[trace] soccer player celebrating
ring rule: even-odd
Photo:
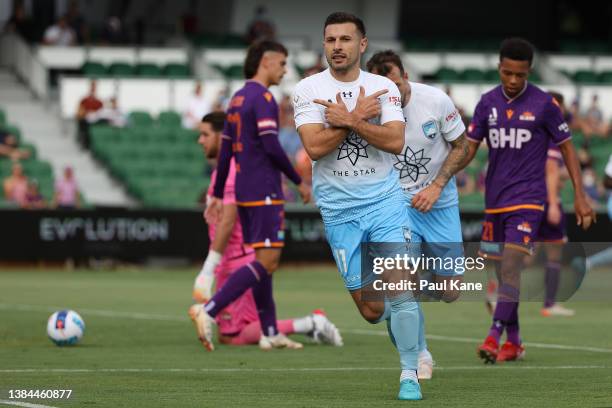
[[[497,261],[496,270],[500,283],[492,325],[484,343],[477,348],[478,356],[488,363],[516,360],[524,356],[519,330],[518,310],[520,289],[520,274],[527,255],[531,254],[533,242],[543,217],[546,198],[545,166],[549,140],[559,147],[573,184],[575,193],[575,211],[578,224],[587,229],[595,219],[595,214],[587,202],[582,183],[578,161],[570,137],[569,129],[557,104],[551,96],[527,81],[533,60],[533,46],[523,39],[513,38],[501,42],[499,69],[501,85],[482,95],[468,130],[469,150],[465,165],[472,160],[482,140],[486,138],[489,149],[489,162],[485,185],[485,220],[483,224],[481,252],[489,258]],[[507,342],[499,349],[499,341],[504,330],[507,334]]]
[[[401,106],[401,97],[397,88],[389,79],[360,70],[361,55],[366,51],[368,42],[364,25],[361,19],[348,13],[336,12],[328,16],[324,25],[324,49],[329,69],[304,79],[297,84],[293,99],[296,125],[306,151],[313,161],[313,191],[325,225],[327,238],[332,250],[340,273],[361,315],[371,323],[387,321],[390,336],[399,351],[401,368],[399,399],[417,400],[422,398],[416,370],[419,352],[419,304],[404,293],[390,298],[388,302],[367,299],[362,296],[373,287],[372,282],[362,282],[361,265],[361,242],[405,243],[410,227],[410,221],[391,153],[399,154],[403,148],[405,127]]]
[[[211,242],[209,253],[221,255],[221,260],[214,268],[214,276],[208,269],[211,264],[209,257],[198,275],[194,287],[193,296],[196,301],[203,302],[210,298],[212,279],[216,280],[218,290],[223,287],[233,271],[256,260],[254,249],[244,246],[241,224],[237,222],[238,214],[235,195],[235,161],[232,157],[228,175],[224,190],[223,206],[218,220],[207,219],[209,237]],[[220,343],[235,345],[256,344],[260,341],[261,331],[257,310],[251,290],[248,290],[218,314],[216,318]],[[322,311],[316,309],[312,314],[304,317],[277,321],[278,331],[284,334],[300,333],[312,337],[316,342],[341,346],[343,341],[338,330]],[[223,128],[226,116],[222,111],[206,114],[199,125],[200,135],[198,141],[202,146],[207,160],[214,166],[220,149]],[[216,177],[216,170],[212,175],[212,181],[206,197],[213,198],[213,184]]]
[[[235,191],[237,208],[242,227],[244,242],[255,250],[255,259],[233,272],[223,286],[205,305],[195,304],[189,310],[200,340],[207,350],[213,350],[212,335],[212,322],[222,310],[250,288],[256,304],[262,332],[259,344],[262,349],[281,348],[299,349],[303,347],[278,331],[272,288],[272,273],[278,268],[284,237],[284,199],[281,184],[281,172],[296,184],[304,202],[309,202],[310,191],[293,168],[278,140],[278,107],[268,87],[279,83],[286,72],[287,49],[282,45],[271,41],[264,41],[253,45],[248,50],[244,66],[246,85],[234,94],[229,105],[218,161],[217,173],[213,189],[213,196],[209,201],[205,214],[212,223],[219,219],[223,205],[224,189],[230,169],[232,156],[235,158]],[[206,260],[208,264],[207,273],[219,263],[221,256],[217,249],[213,248]],[[204,292],[211,292],[208,286]]]
[[[406,122],[404,151],[396,157],[396,167],[399,171],[400,182],[409,202],[408,210],[413,225],[411,243],[424,242],[430,244],[422,249],[430,255],[444,258],[450,256],[459,257],[463,256],[461,227],[458,204],[458,194],[454,176],[467,156],[467,142],[465,138],[465,127],[457,110],[449,96],[437,88],[409,81],[400,58],[395,52],[389,50],[375,53],[368,62],[367,67],[370,72],[385,76],[396,84],[400,92],[403,112]],[[431,379],[433,364],[431,355],[426,348],[420,353],[418,373],[419,379]],[[436,280],[449,279],[461,280],[461,276],[456,276],[455,270],[435,270]],[[450,289],[438,295],[445,301],[455,300],[459,295],[458,291]],[[424,325],[424,318],[421,314],[421,325]],[[424,327],[419,331],[424,335]],[[421,342],[425,343],[424,337]]]

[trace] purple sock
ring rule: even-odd
[[[263,275],[255,264],[260,264],[255,261],[240,268],[233,272],[221,289],[217,291],[210,301],[205,304],[204,308],[211,317],[216,317],[218,313],[243,294],[246,290],[259,284],[268,274],[264,270]]]
[[[253,295],[255,303],[257,307],[258,314],[262,331],[267,336],[272,336],[278,334],[275,304],[273,297],[272,278],[263,266],[258,262],[253,262],[253,266],[258,270],[260,276],[263,276],[259,284],[253,287]]]
[[[506,327],[507,341],[516,345],[520,345],[521,343],[520,334],[520,330],[518,316],[518,311],[519,303],[511,303],[514,307],[513,311],[512,311],[510,319],[507,324]]]
[[[561,265],[557,262],[548,261],[546,266],[545,283],[546,286],[544,307],[548,308],[554,305],[557,291],[559,285],[560,271]]]
[[[489,332],[489,336],[493,337],[499,342],[501,336],[507,323],[510,319],[512,314],[515,303],[505,302],[498,302],[496,306],[493,318],[493,323],[491,327]]]

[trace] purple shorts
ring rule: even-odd
[[[533,253],[533,242],[536,238],[544,214],[542,211],[530,209],[518,209],[518,210],[494,214],[486,213],[483,225],[480,253],[487,258],[496,259],[500,259],[505,245],[511,246],[529,254]]]
[[[559,206],[561,213],[561,219],[559,224],[555,225],[548,222],[547,218],[548,204],[546,204],[545,207],[543,217],[538,231],[537,238],[538,241],[554,243],[562,243],[567,241],[566,228],[566,218],[560,203]]]
[[[241,206],[239,203],[238,210],[245,244],[255,249],[262,248],[282,248],[284,245],[284,208],[282,204],[259,205],[253,206]]]

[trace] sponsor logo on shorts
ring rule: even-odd
[[[520,231],[528,233],[532,233],[532,229],[530,224],[526,221],[523,222],[517,226],[517,229]]]

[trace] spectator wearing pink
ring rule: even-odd
[[[21,164],[17,163],[13,163],[11,175],[6,178],[3,183],[4,194],[6,201],[22,206],[25,201],[28,185],[28,180],[24,173]]]
[[[72,209],[80,207],[80,201],[77,184],[73,174],[73,171],[71,167],[66,167],[64,170],[64,177],[60,180],[56,181],[55,186],[54,207],[61,209]]]

